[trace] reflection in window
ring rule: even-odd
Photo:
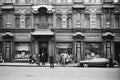
[[[29,58],[30,52],[30,47],[29,43],[17,43],[16,46],[16,51],[15,58],[21,58],[19,59]]]
[[[57,54],[59,54],[59,55],[66,52],[69,54],[72,54],[72,43],[57,43],[57,47],[56,45],[57,50]]]
[[[98,55],[102,57],[103,55],[101,51],[102,51],[102,47],[101,43],[86,43],[85,47],[85,51],[86,57],[89,53],[91,56],[91,53],[95,53],[95,55]]]

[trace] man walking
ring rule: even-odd
[[[53,68],[54,68],[54,57],[52,56],[50,56],[50,67]]]

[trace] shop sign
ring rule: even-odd
[[[98,41],[102,40],[101,33],[86,33],[85,36],[86,34],[85,40],[90,40],[95,41],[93,40]]]
[[[72,33],[57,33],[56,36],[56,40],[57,40],[61,41],[59,40],[64,41],[62,40],[66,41],[70,41],[73,40],[72,35]]]
[[[17,34],[16,32],[15,37],[15,41],[30,41],[31,39],[31,35],[30,34],[22,33]]]

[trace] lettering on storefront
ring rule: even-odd
[[[101,33],[86,33],[85,36],[86,34],[85,40],[88,40],[95,41],[93,40],[98,41],[102,40]]]
[[[31,39],[31,35],[29,34],[15,34],[15,40],[18,41],[30,41]]]

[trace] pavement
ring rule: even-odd
[[[0,66],[12,66],[21,67],[50,67],[50,64],[49,63],[45,63],[45,65],[41,65],[40,63],[40,66],[39,65],[34,63],[35,64],[23,63],[0,63]],[[58,64],[54,64],[55,67],[77,67],[77,64],[73,64],[63,65],[65,66]]]

